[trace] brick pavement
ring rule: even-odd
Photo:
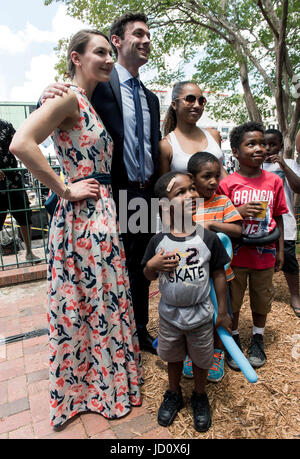
[[[65,425],[62,431],[56,431],[49,425],[49,392],[48,369],[48,339],[46,335],[10,343],[5,346],[0,346],[0,439],[171,439],[172,437],[168,430],[159,426],[148,410],[147,405],[144,400],[142,407],[133,408],[129,415],[117,420],[109,421],[100,415],[90,412],[77,416]],[[47,327],[45,303],[46,285],[45,279],[37,281],[0,288],[0,337],[7,337]]]
[[[12,254],[3,256],[1,260],[5,269],[4,271],[0,271],[0,287],[6,287],[10,285],[37,280],[46,279],[47,267],[46,262],[42,262],[37,264],[33,264],[30,262],[26,262],[25,257],[25,250],[21,250],[17,255]],[[45,257],[44,249],[42,246],[38,248],[34,248],[34,254],[42,259]],[[17,262],[18,260],[19,266],[18,268]]]

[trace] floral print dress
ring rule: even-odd
[[[140,385],[143,381],[141,358],[133,312],[123,244],[119,237],[115,208],[110,185],[100,184],[101,196],[99,200],[89,199],[71,203],[61,198],[58,203],[51,224],[48,247],[48,316],[50,340],[50,411],[51,425],[57,427],[78,413],[91,410],[111,419],[121,417],[130,411],[132,405],[141,405]],[[68,183],[94,173],[110,173],[113,145],[112,140],[87,98],[85,91],[72,84],[71,88],[77,97],[80,109],[80,118],[75,127],[67,131],[57,129],[53,134],[54,143],[64,177]]]

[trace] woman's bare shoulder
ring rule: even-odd
[[[168,135],[161,139],[159,143],[159,146],[160,150],[169,151],[171,151],[171,145],[170,141],[169,134]]]
[[[216,130],[218,129],[211,127],[209,127],[205,129],[213,136],[213,137],[220,145],[221,143],[221,135],[219,131],[220,130]]]

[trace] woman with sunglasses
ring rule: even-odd
[[[202,116],[206,103],[206,99],[197,84],[189,81],[184,81],[175,84],[172,93],[172,101],[165,118],[163,128],[165,137],[161,141],[159,145],[159,174],[162,175],[171,170],[179,170],[186,171],[188,162],[191,156],[195,153],[201,151],[206,151],[216,156],[220,162],[222,175],[227,175],[223,167],[223,155],[220,147],[221,143],[220,135],[218,131],[212,128],[203,129],[195,125]]]
[[[221,178],[228,175],[223,166],[223,155],[220,147],[221,143],[220,135],[218,131],[212,128],[202,129],[196,125],[203,113],[206,103],[206,99],[197,84],[189,81],[183,81],[174,85],[172,93],[172,101],[165,118],[163,128],[165,137],[160,141],[159,148],[159,174],[162,175],[170,171],[187,171],[188,167],[188,163],[192,155],[198,152],[205,152],[210,153],[216,157],[220,164]],[[215,332],[215,347],[213,364],[209,371],[208,380],[217,382],[223,378],[224,371],[222,375],[224,360],[223,345]],[[183,371],[183,375],[189,378],[193,377],[192,364],[191,359],[187,356],[184,363]],[[219,360],[222,356],[222,362]]]

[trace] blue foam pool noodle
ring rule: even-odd
[[[158,345],[158,338],[154,339],[152,343],[152,347],[155,349],[157,349]]]
[[[254,383],[256,382],[258,378],[256,373],[253,368],[240,349],[228,331],[227,331],[222,327],[218,327],[217,332],[224,345],[226,349],[232,357],[246,377],[249,382]],[[232,257],[232,247],[231,242],[229,237],[223,233],[216,233],[222,242],[230,258]],[[218,312],[218,306],[217,299],[212,279],[210,279],[210,283],[211,287],[210,297],[214,307],[214,323],[215,325]],[[225,268],[226,269],[228,265],[226,265]]]

